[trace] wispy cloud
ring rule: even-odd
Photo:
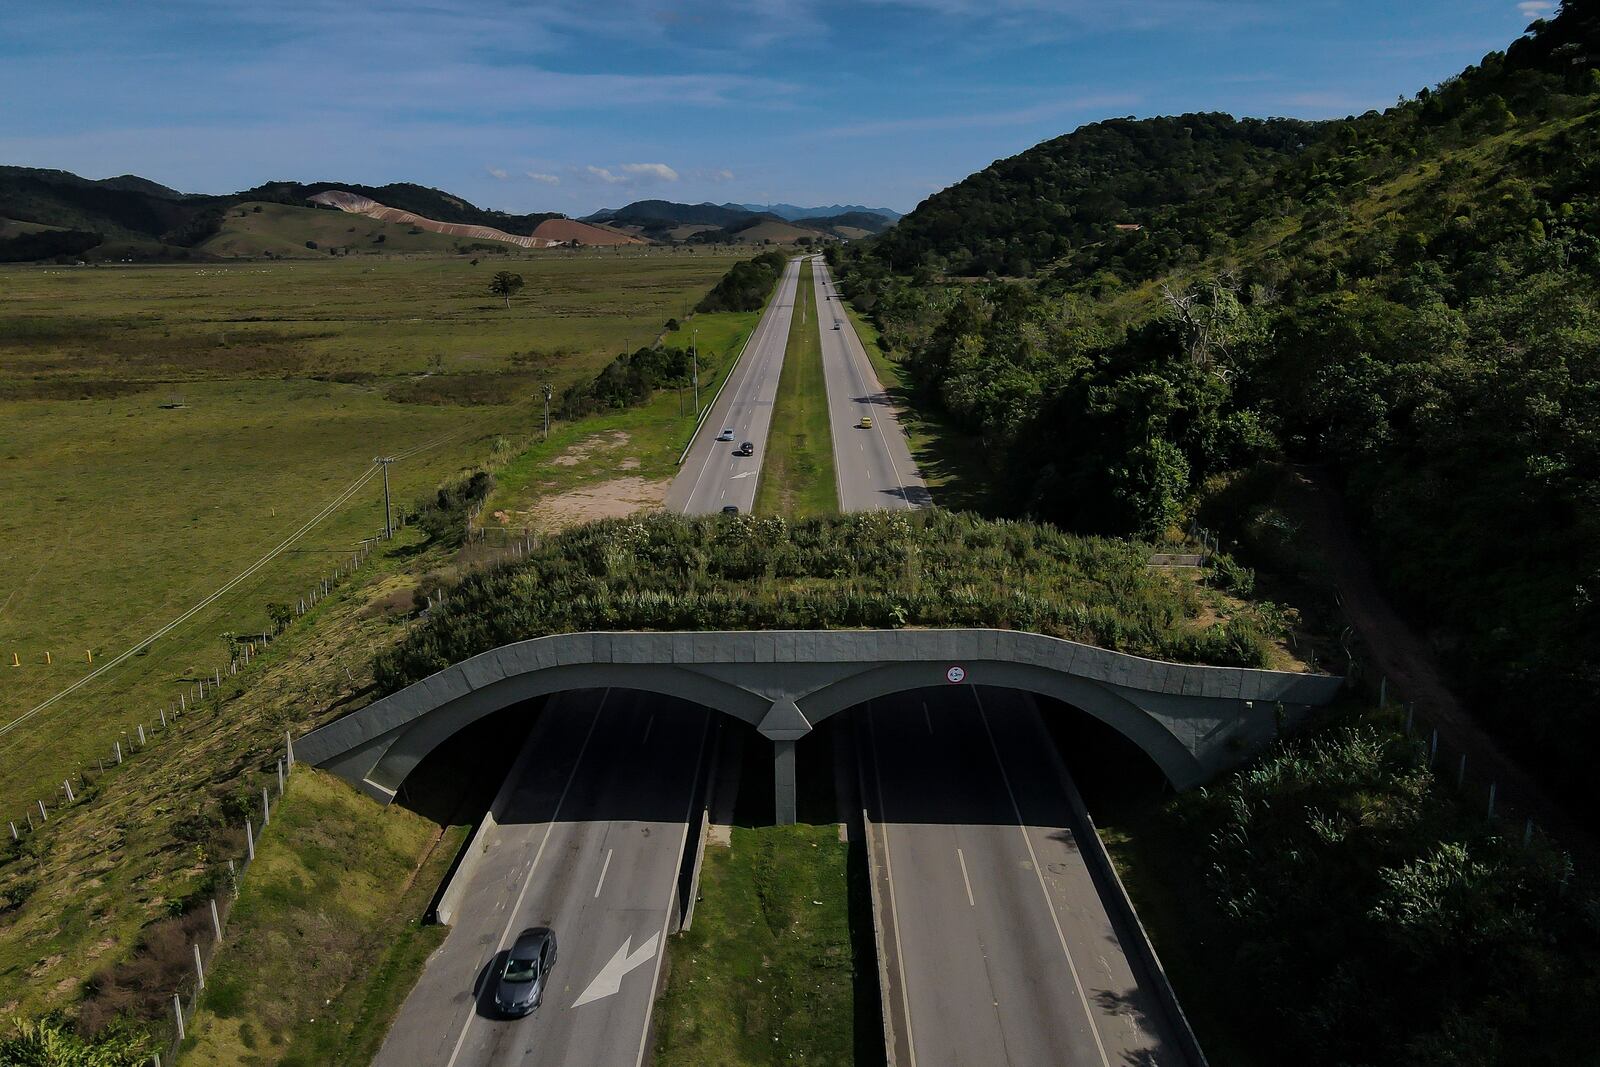
[[[551,186],[559,186],[561,179],[556,175],[532,171],[526,171],[526,177],[540,183]]]
[[[674,182],[679,181],[679,175],[674,169],[663,163],[627,163],[621,165],[621,170],[638,178]]]
[[[627,176],[612,173],[609,169],[589,164],[585,169],[588,175],[604,184],[622,184],[629,181]]]
[[[1517,9],[1523,16],[1535,18],[1542,17],[1553,12],[1556,6],[1554,0],[1525,0],[1517,4]]]
[[[503,181],[509,179],[509,172],[503,168],[490,166],[485,168],[487,173],[495,179]]]

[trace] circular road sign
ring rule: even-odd
[[[954,665],[949,667],[946,673],[947,681],[953,684],[961,683],[966,678],[966,671],[962,666]]]

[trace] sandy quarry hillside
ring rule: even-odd
[[[388,222],[404,223],[439,234],[475,239],[500,241],[524,248],[548,248],[575,240],[586,245],[644,244],[649,242],[614,230],[564,219],[550,219],[541,223],[531,235],[516,235],[489,226],[440,222],[403,210],[387,206],[365,196],[342,190],[327,190],[309,198],[310,202]]]
[[[586,245],[615,245],[648,244],[647,240],[612,228],[590,224],[568,219],[548,219],[538,225],[533,234],[534,239],[558,243],[573,241]]]

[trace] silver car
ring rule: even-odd
[[[524,929],[508,952],[497,982],[494,995],[495,1007],[508,1016],[526,1016],[540,1005],[550,972],[556,961],[556,939],[554,933],[546,927]]]

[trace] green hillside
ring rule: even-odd
[[[849,295],[874,315],[925,404],[981,439],[1000,506],[1088,532],[1155,534],[1201,517],[1266,552],[1289,526],[1239,473],[1286,460],[1321,467],[1342,491],[1392,593],[1446,654],[1461,692],[1529,765],[1577,799],[1600,743],[1593,697],[1600,674],[1600,167],[1600,25],[1592,4],[1566,3],[1558,17],[1459,76],[1385,111],[1316,126],[1170,120],[1101,124],[1035,148],[933,198],[879,240],[839,252]],[[1028,283],[939,284],[936,268],[974,269],[1024,253],[1038,278]],[[1142,168],[1145,204],[1118,195],[1089,223],[1078,205],[1041,228],[1056,206],[1130,187]],[[952,214],[953,204],[1029,204],[1016,215]],[[1103,232],[1098,219],[1141,218],[1142,230]],[[1231,484],[1225,507],[1207,508]]]
[[[201,251],[221,257],[325,257],[332,254],[383,253],[452,253],[472,243],[465,239],[419,230],[407,224],[391,223],[345,212],[280,204],[246,202],[230,206],[223,218],[220,231],[199,246]],[[510,246],[496,245],[498,251]]]

